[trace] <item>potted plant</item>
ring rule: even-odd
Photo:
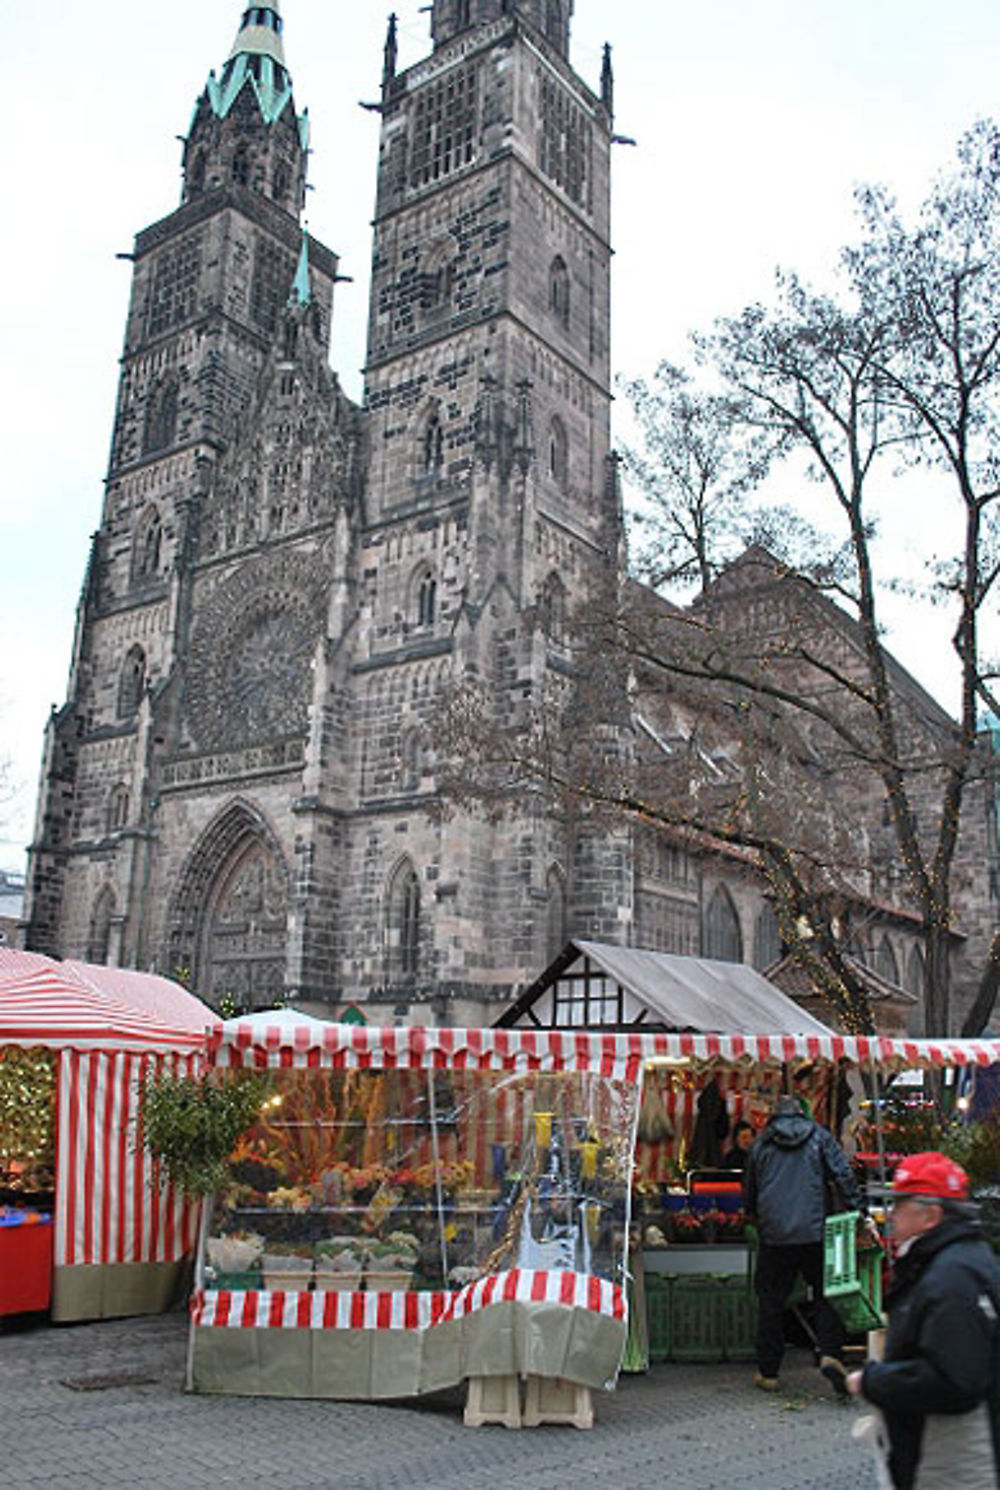
[[[368,1291],[387,1291],[406,1290],[410,1288],[419,1248],[417,1238],[409,1233],[396,1231],[381,1241],[375,1241],[369,1244],[365,1281]]]
[[[334,1237],[318,1242],[315,1247],[315,1287],[322,1291],[352,1291],[361,1289],[366,1255],[366,1244],[355,1237]]]
[[[308,1244],[289,1242],[269,1242],[261,1260],[265,1289],[272,1291],[307,1291],[311,1286],[314,1259],[312,1247]]]

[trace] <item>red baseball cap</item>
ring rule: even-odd
[[[970,1185],[968,1176],[962,1167],[940,1152],[930,1151],[905,1157],[896,1168],[892,1184],[893,1194],[925,1197],[934,1199],[964,1201],[969,1199]]]

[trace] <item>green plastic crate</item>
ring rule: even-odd
[[[847,1212],[828,1217],[825,1224],[824,1259],[824,1294],[850,1333],[863,1333],[882,1326],[882,1249],[876,1245],[857,1245],[857,1231],[861,1218],[859,1212]]]
[[[756,1338],[758,1309],[756,1296],[747,1279],[742,1277],[731,1277],[721,1280],[723,1286],[724,1336],[725,1359],[733,1361],[753,1361],[756,1357]]]
[[[671,1359],[678,1362],[719,1362],[725,1359],[727,1278],[692,1275],[672,1276],[671,1297]]]
[[[216,1290],[235,1291],[245,1291],[258,1290],[263,1286],[260,1272],[255,1270],[242,1272],[217,1272],[213,1285]]]
[[[645,1280],[649,1351],[649,1359],[652,1364],[665,1362],[671,1359],[672,1339],[671,1327],[672,1309],[672,1296],[671,1279],[661,1275],[647,1274]]]

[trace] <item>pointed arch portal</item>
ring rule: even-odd
[[[262,815],[246,802],[234,802],[206,830],[188,861],[170,916],[170,969],[189,968],[192,986],[203,999],[217,1007],[230,1000],[239,1011],[271,1007],[283,998],[288,905],[288,872],[281,849]]]

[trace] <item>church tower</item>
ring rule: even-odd
[[[344,513],[354,481],[357,420],[326,365],[338,259],[301,229],[308,151],[308,116],[297,113],[285,57],[279,5],[246,7],[229,57],[198,98],[184,146],[182,200],[174,212],[137,235],[105,498],[80,605],[67,704],[50,719],[29,880],[27,944],[40,950],[174,972],[188,967],[209,996],[230,992],[241,1003],[268,1003],[283,994],[296,843],[288,805],[300,796],[308,752],[315,655],[327,628],[334,549],[345,544]]]
[[[533,796],[506,822],[441,811],[433,720],[451,681],[479,677],[512,719],[549,694],[568,699],[577,675],[569,630],[572,605],[614,568],[620,537],[617,484],[609,447],[609,166],[613,108],[610,58],[594,93],[569,66],[569,0],[435,0],[428,58],[400,72],[393,17],[385,48],[364,409],[346,401],[327,362],[337,257],[302,229],[309,122],[295,107],[278,4],[246,7],[231,53],[199,97],[184,145],[181,205],[137,236],[106,496],[82,595],[67,703],[50,720],[27,904],[28,945],[58,954],[188,974],[199,994],[218,1004],[260,1008],[292,995],[340,1011],[357,1002],[377,1020],[480,1022],[573,934],[628,941],[632,922],[631,846],[606,832],[585,831]],[[622,748],[614,719],[599,719],[603,749]]]
[[[609,58],[598,95],[573,72],[568,59],[571,4],[550,0],[439,0],[431,7],[432,55],[397,73],[394,20],[386,41],[367,362],[368,478],[366,490],[366,601],[371,615],[366,708],[369,753],[378,743],[377,721],[413,692],[413,673],[460,678],[476,674],[498,689],[512,715],[553,688],[566,690],[573,667],[565,629],[570,610],[618,548],[617,490],[610,453],[610,158],[613,98]],[[437,844],[425,844],[438,912],[431,981],[460,997],[479,985],[507,990],[561,946],[567,931],[615,941],[628,937],[632,889],[619,846],[604,855],[533,803],[514,824],[453,823]],[[396,832],[415,873],[421,875],[419,838],[401,804],[399,822],[384,815],[378,837]],[[389,768],[369,754],[372,773]]]

